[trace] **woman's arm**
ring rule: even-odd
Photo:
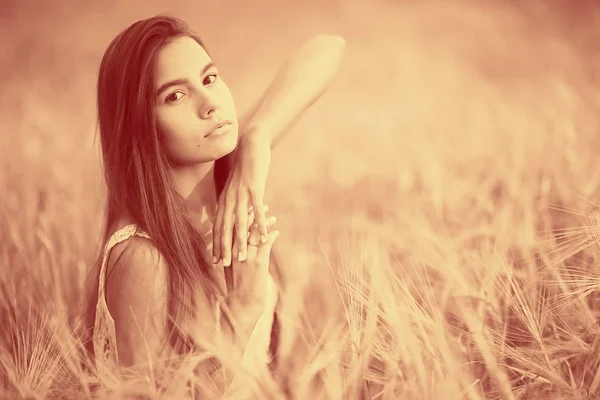
[[[107,278],[106,291],[108,307],[115,323],[116,343],[120,367],[135,379],[141,382],[139,388],[151,390],[156,378],[160,380],[161,366],[160,358],[170,354],[167,342],[167,267],[159,252],[152,244],[141,238],[131,238],[120,257],[116,261]],[[241,356],[252,331],[263,310],[240,302],[229,296],[224,304],[226,312],[216,314],[209,304],[197,304],[200,315],[198,319],[199,340],[209,340],[218,339],[221,346],[225,346],[229,351],[234,350]],[[210,365],[200,366],[200,370],[205,368],[210,369]]]
[[[239,260],[244,260],[247,248],[244,236],[247,231],[247,215],[248,203],[253,205],[262,239],[266,240],[267,235],[263,199],[270,160],[270,150],[279,143],[283,135],[326,90],[339,66],[345,47],[345,40],[339,36],[329,35],[316,35],[309,40],[283,65],[268,88],[259,99],[239,121],[241,136],[236,150],[220,163],[227,172],[227,181],[220,196],[213,231],[213,258],[215,263],[222,259],[224,266],[230,265],[232,257],[231,250],[233,242],[233,228],[235,223],[240,249]]]
[[[106,281],[106,299],[108,308],[115,323],[116,343],[119,365],[143,376],[152,371],[152,362],[160,353],[166,337],[167,305],[167,269],[159,255],[158,250],[145,239],[141,238],[131,238],[126,243],[116,246],[126,246],[117,258],[116,248],[112,251],[116,261],[108,265]]]
[[[312,37],[299,48],[291,58],[287,60],[279,70],[271,84],[258,100],[253,105],[239,120],[240,131],[243,139],[257,139],[270,141],[272,147],[278,144],[288,130],[302,115],[327,89],[339,67],[345,47],[345,41],[341,36],[320,34]]]

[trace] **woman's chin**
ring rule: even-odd
[[[238,139],[238,135],[231,132],[217,138],[219,139],[212,141],[212,143],[208,144],[212,149],[211,153],[218,159],[226,156],[234,151],[237,146]],[[217,139],[216,137],[212,139]]]

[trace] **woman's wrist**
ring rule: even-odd
[[[264,311],[264,303],[257,300],[252,300],[245,296],[241,296],[235,292],[230,292],[227,296],[226,301],[227,307],[233,320],[232,323],[236,325],[238,330],[241,329],[244,331],[251,331],[258,320]]]
[[[262,144],[267,145],[271,147],[273,139],[273,134],[272,136],[271,131],[268,127],[268,125],[262,122],[254,122],[249,124],[246,128],[244,133],[241,137],[240,140],[242,144],[246,143],[255,145],[258,144]]]

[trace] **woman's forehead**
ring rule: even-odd
[[[156,60],[155,79],[158,86],[167,81],[198,75],[203,68],[212,62],[210,57],[202,46],[194,39],[186,36],[175,39],[161,49],[158,54]]]

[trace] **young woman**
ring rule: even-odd
[[[249,359],[267,362],[278,289],[269,272],[271,250],[278,233],[265,230],[276,221],[265,216],[267,210],[262,201],[272,145],[325,90],[339,65],[345,41],[337,36],[320,35],[309,40],[281,69],[263,96],[242,116],[238,117],[232,96],[200,38],[177,18],[160,15],[133,23],[108,45],[100,66],[97,99],[100,136],[108,199],[103,250],[86,286],[88,295],[84,318],[90,334],[89,349],[99,368],[122,366],[148,376],[153,370],[152,362],[168,352],[183,354],[210,347],[210,338],[219,338]]]

